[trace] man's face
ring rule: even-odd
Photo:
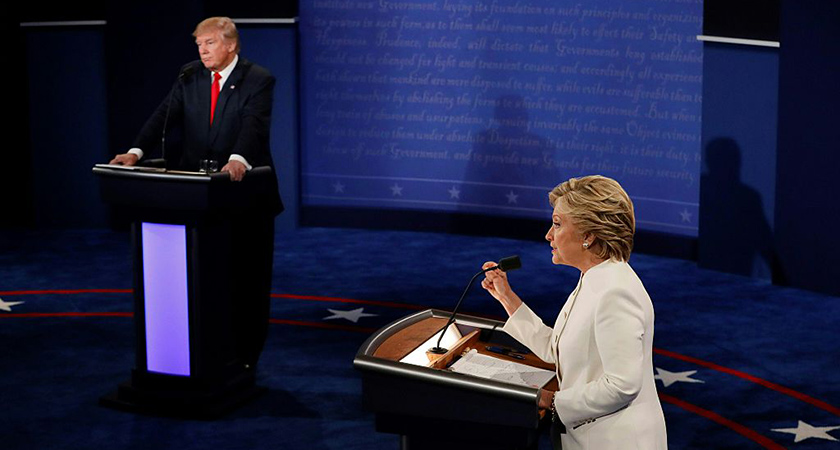
[[[226,41],[218,30],[201,34],[196,37],[196,42],[200,58],[205,67],[212,71],[217,72],[222,70],[230,64],[234,58],[235,54],[236,43],[232,41]]]

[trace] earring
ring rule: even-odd
[[[588,248],[590,244],[586,242],[584,242],[583,245],[584,248]]]

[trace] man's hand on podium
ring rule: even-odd
[[[120,154],[115,156],[108,164],[114,164],[128,166],[134,166],[138,160],[138,156],[132,153],[126,153]]]
[[[236,160],[230,160],[221,170],[221,172],[228,172],[232,181],[241,181],[243,178],[247,169],[244,164]]]

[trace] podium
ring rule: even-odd
[[[369,337],[359,350],[354,360],[354,366],[362,375],[363,401],[365,408],[375,412],[376,431],[400,435],[401,450],[432,449],[537,449],[540,428],[550,420],[545,411],[538,408],[539,389],[461,374],[447,370],[447,366],[469,348],[484,354],[553,371],[555,366],[542,361],[501,330],[503,322],[465,315],[457,315],[455,323],[460,339],[444,346],[450,348],[446,354],[432,362],[419,360],[414,365],[406,362],[413,355],[425,356],[423,350],[432,346],[451,313],[430,309],[407,316],[384,327]],[[520,360],[487,351],[486,346],[501,346],[524,353],[524,359]],[[557,391],[558,384],[555,376],[544,388]]]
[[[196,418],[215,418],[262,392],[255,382],[256,363],[267,329],[273,248],[274,218],[281,208],[274,171],[269,167],[259,167],[249,171],[241,182],[231,182],[227,173],[201,174],[150,168],[121,169],[100,164],[92,169],[99,180],[102,199],[130,220],[133,254],[133,285],[135,341],[135,365],[128,380],[100,399],[101,405],[139,413]]]

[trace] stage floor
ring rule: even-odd
[[[0,380],[0,414],[4,449],[70,449],[99,447],[113,449],[397,449],[398,437],[375,433],[372,414],[362,408],[359,376],[351,366],[356,350],[371,332],[396,319],[427,307],[451,310],[466,283],[485,261],[519,254],[524,268],[509,275],[515,291],[550,325],[579,276],[575,269],[552,266],[547,242],[426,233],[326,228],[305,228],[276,237],[271,326],[257,377],[268,393],[224,418],[210,422],[140,416],[98,407],[97,400],[129,376],[134,361],[129,236],[125,233],[102,231],[0,232]],[[666,419],[670,449],[840,448],[840,347],[837,336],[840,298],[770,285],[765,281],[698,269],[694,262],[635,254],[630,261],[651,294],[656,312],[654,369]],[[505,311],[477,285],[461,306],[466,313],[501,318]]]

